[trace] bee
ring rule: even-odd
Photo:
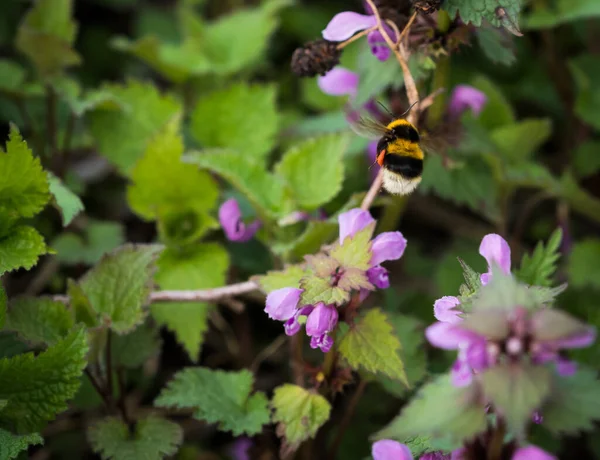
[[[370,118],[359,117],[357,121],[351,122],[351,127],[355,133],[362,137],[373,140],[378,140],[376,162],[384,169],[383,180],[383,187],[390,193],[400,195],[408,195],[416,189],[422,178],[424,153],[421,147],[421,135],[415,126],[403,117],[416,104],[412,104],[406,112],[400,116],[395,116],[386,109],[394,118],[390,123],[385,124]]]

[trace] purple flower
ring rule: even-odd
[[[301,308],[296,311],[293,316],[284,323],[284,330],[287,336],[291,336],[296,334],[302,328],[298,320],[299,316],[308,316],[312,311],[314,307],[310,305]]]
[[[385,261],[399,259],[403,254],[407,245],[407,241],[400,232],[385,232],[380,234],[374,239],[372,241],[371,251],[372,255],[370,263],[373,266],[378,265]]]
[[[541,412],[539,411],[535,411],[532,416],[532,421],[536,424],[541,424],[543,421],[543,416]]]
[[[318,77],[317,82],[319,87],[324,93],[335,96],[348,95],[352,97],[355,96],[358,88],[359,79],[359,75],[341,66],[336,66],[324,75]]]
[[[345,11],[334,16],[323,31],[322,36],[327,40],[335,42],[340,42],[345,41],[352,37],[355,33],[368,29],[374,28],[377,24],[375,16],[371,14],[365,15],[349,11]],[[381,61],[387,60],[390,55],[390,51],[381,33],[377,30],[373,30],[367,34],[367,39],[373,55]],[[397,39],[392,29],[388,26],[384,25],[385,31],[393,42]]]
[[[486,349],[486,338],[459,325],[446,322],[438,322],[428,327],[425,332],[426,337],[431,344],[439,348],[459,351],[457,359],[453,365],[451,371],[453,384],[458,387],[469,385],[472,380],[473,371],[480,371],[486,368],[488,364]]]
[[[513,455],[512,460],[557,460],[557,457],[550,454],[540,448],[536,446],[530,445],[531,446],[524,447],[517,449]]]
[[[358,208],[354,208],[338,216],[339,228],[339,238],[340,244],[343,244],[346,237],[352,237],[358,232],[362,230],[375,221],[372,217],[369,212]]]
[[[449,113],[453,116],[459,116],[466,110],[470,108],[475,115],[479,115],[487,101],[487,96],[479,90],[473,87],[466,85],[457,85],[454,89],[450,99],[449,108]]]
[[[338,312],[335,306],[318,303],[309,315],[308,315],[306,323],[306,334],[312,338],[310,344],[312,348],[319,348],[324,352],[328,352],[333,344],[333,340],[328,334],[335,329],[338,319]]]
[[[367,39],[371,49],[372,54],[380,61],[386,61],[389,57],[391,52],[385,41],[385,40],[380,32],[376,30],[376,31],[369,33]],[[392,37],[392,35],[388,30],[388,36]]]
[[[267,297],[265,311],[268,314],[269,318],[281,321],[286,321],[293,317],[297,309],[303,289],[289,288],[283,288],[270,292]]]
[[[230,456],[235,460],[250,460],[250,455],[249,457],[248,451],[253,443],[251,439],[246,437],[240,437],[235,440],[230,450]]]
[[[434,315],[436,319],[441,322],[449,323],[454,324],[458,323],[462,321],[461,311],[454,309],[460,304],[460,300],[456,297],[452,296],[445,296],[435,301],[434,306]]]
[[[374,460],[413,460],[412,454],[407,446],[396,441],[387,439],[386,439],[375,442],[372,446],[372,456]]]
[[[559,355],[562,349],[587,347],[595,340],[596,330],[560,311],[546,308],[531,312],[516,306],[513,311],[487,309],[475,310],[463,321],[459,323],[437,322],[427,328],[425,334],[429,342],[436,347],[449,350],[458,349],[458,356],[452,368],[453,385],[462,386],[470,384],[473,372],[478,372],[496,364],[502,352],[515,363],[522,358],[532,361],[537,364],[554,363],[558,374],[564,376],[572,375],[575,371],[574,364]]]
[[[261,222],[257,219],[248,226],[243,222],[239,205],[236,199],[232,198],[224,202],[219,209],[219,220],[227,238],[231,241],[240,242],[245,242],[251,239],[261,226]]]
[[[378,265],[371,268],[367,271],[367,275],[369,282],[375,286],[380,289],[386,289],[390,286],[388,272],[387,270],[379,265]]]
[[[509,274],[511,269],[511,251],[507,242],[500,235],[494,234],[488,234],[483,238],[479,248],[479,252],[486,260],[488,264],[488,272],[481,275],[481,282],[485,285],[489,282],[492,272],[491,273],[493,263],[497,264],[505,274]]]

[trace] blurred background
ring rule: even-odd
[[[364,39],[350,45],[343,52],[340,65],[359,74],[356,98],[324,94],[315,78],[299,78],[289,69],[293,50],[318,37],[334,14],[348,10],[365,13],[361,1],[157,0],[59,0],[45,13],[58,15],[54,24],[73,46],[69,53],[42,39],[28,44],[17,32],[32,2],[4,0],[0,8],[0,132],[6,140],[10,122],[16,124],[41,162],[82,199],[86,209],[64,229],[59,214],[49,207],[33,221],[57,254],[44,256],[33,270],[10,273],[2,279],[9,296],[65,293],[67,278],[79,278],[106,252],[125,242],[166,241],[183,247],[196,232],[225,246],[231,259],[225,282],[241,281],[275,268],[281,260],[293,262],[337,236],[335,221],[300,242],[306,223],[294,224],[277,242],[256,238],[246,243],[227,242],[215,219],[203,225],[192,212],[151,218],[133,210],[127,194],[132,169],[154,132],[176,113],[182,114],[185,150],[251,145],[253,128],[273,131],[265,162],[273,165],[288,146],[312,136],[349,130],[346,117],[348,103],[357,107],[377,98],[399,114],[408,107],[397,62],[376,60]],[[432,302],[443,295],[456,295],[463,280],[457,256],[481,273],[487,269],[477,247],[486,233],[501,233],[511,245],[514,264],[560,226],[563,233],[558,279],[570,283],[559,304],[580,318],[600,327],[600,84],[600,8],[598,0],[535,0],[523,2],[519,22],[522,38],[484,23],[479,29],[452,19],[445,12],[419,16],[412,33],[413,55],[410,63],[422,97],[441,86],[447,89],[419,122],[423,130],[438,128],[450,148],[427,158],[422,186],[411,197],[399,198],[382,193],[371,213],[380,220],[378,231],[400,230],[409,242],[404,258],[390,266],[392,287],[368,299],[397,314],[396,325],[408,338],[403,350],[411,382],[419,382],[428,374],[447,369],[453,356],[425,349],[421,330],[433,321]],[[268,390],[289,379],[289,359],[280,324],[265,317],[261,296],[244,296],[245,310],[213,309],[204,335],[175,336],[172,323],[161,329],[151,357],[142,366],[127,371],[130,404],[143,410],[175,371],[198,362],[205,366],[238,369],[255,365],[258,389]],[[90,384],[85,381],[71,409],[46,428],[44,446],[31,449],[33,459],[95,458],[85,440],[85,426],[103,410]],[[408,394],[383,379],[368,386],[340,446],[337,459],[365,458],[371,452],[368,437],[395,416]],[[344,175],[342,191],[318,211],[326,217],[359,203],[373,176],[367,141],[354,135],[343,157]],[[177,459],[229,458],[236,438],[180,413],[170,415],[184,426],[185,443]],[[563,458],[600,458],[600,436],[554,439],[539,426],[535,443],[553,452],[570,453]],[[460,84],[473,86],[486,95],[486,103],[478,117],[467,111],[461,119],[453,119],[447,110],[453,89]],[[241,93],[223,92],[232,85],[251,83],[268,85],[275,109],[257,113]],[[272,458],[277,449],[274,429],[253,439],[253,458]],[[257,213],[245,196],[222,180],[220,203],[231,196],[239,199],[245,219],[252,220]],[[407,0],[380,1],[401,26],[412,3]],[[597,345],[577,353],[579,360],[598,368],[600,350]],[[352,382],[336,402],[330,427],[339,422],[338,413],[350,402]],[[331,429],[324,429],[313,443],[324,446],[333,437]],[[77,30],[62,24],[63,11],[70,11]],[[201,126],[215,119],[221,124],[207,135]],[[307,348],[308,359],[317,365],[322,355]]]

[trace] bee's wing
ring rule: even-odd
[[[380,138],[388,132],[386,125],[375,120],[363,116],[359,116],[357,120],[350,122],[351,129],[358,135],[364,138],[372,140],[376,140]]]

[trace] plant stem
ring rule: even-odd
[[[338,450],[346,430],[348,427],[356,410],[358,404],[363,395],[367,385],[367,381],[365,379],[361,379],[345,411],[334,440],[327,456],[328,459],[335,459]]]
[[[106,378],[107,391],[110,396],[111,402],[113,399],[113,386],[112,363],[112,333],[110,329],[107,330],[107,336],[105,354]]]
[[[88,378],[90,382],[102,400],[107,409],[110,409],[111,404],[110,400],[107,396],[107,394],[88,368],[85,368],[84,371],[85,374]]]
[[[48,140],[50,147],[50,156],[53,157],[58,153],[57,134],[58,129],[56,116],[57,106],[57,99],[56,94],[52,87],[48,85],[46,88],[46,112],[47,134]]]
[[[124,368],[120,366],[117,370],[117,374],[119,394],[117,405],[121,413],[123,420],[128,426],[132,426],[132,422],[128,414],[126,404],[125,377]]]
[[[502,450],[504,442],[506,431],[506,427],[504,422],[499,416],[496,428],[493,433],[487,452],[487,460],[500,460],[502,456]]]
[[[302,353],[303,339],[303,334],[297,333],[289,338],[289,343],[291,359],[291,364],[294,383],[300,387],[304,387],[304,376],[303,367],[304,365]]]

